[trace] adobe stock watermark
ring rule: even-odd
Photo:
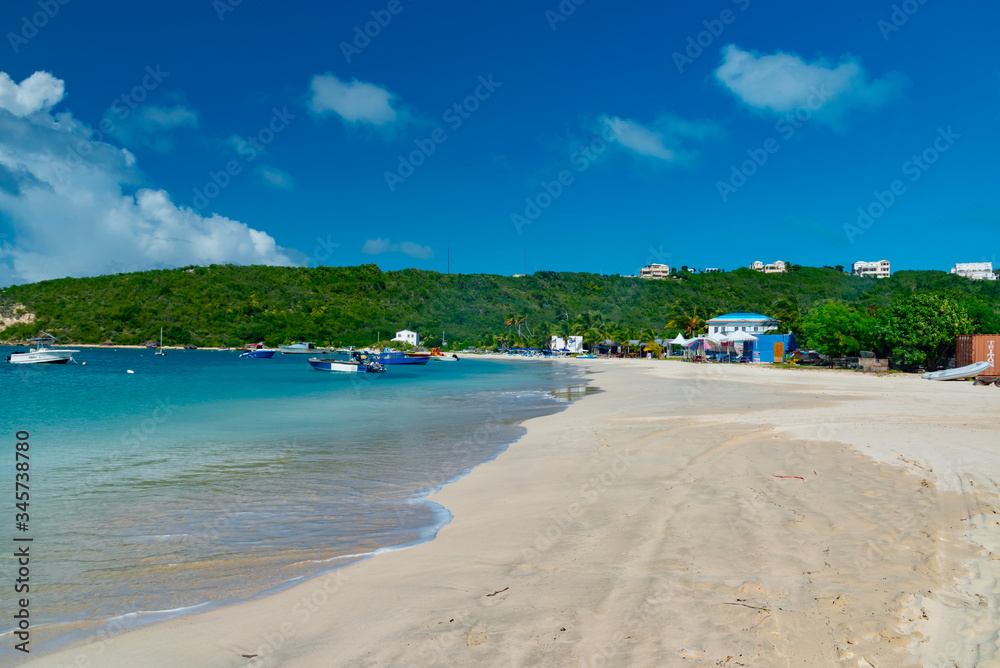
[[[717,18],[702,20],[702,26],[706,29],[687,37],[684,52],[675,51],[672,55],[673,61],[679,73],[683,73],[686,66],[692,64],[704,54],[705,50],[712,46],[723,33],[728,25],[732,25],[739,15],[730,8],[725,8],[719,14]],[[730,0],[733,4],[737,6],[740,12],[744,12],[751,5],[751,0]]]
[[[777,138],[772,136],[765,140],[760,148],[746,149],[747,159],[737,165],[732,163],[729,179],[716,181],[716,187],[721,199],[725,202],[742,187],[767,163],[769,159],[781,149],[781,144]],[[788,141],[813,118],[814,114],[836,95],[822,85],[810,87],[810,94],[804,104],[789,112],[776,122],[774,127],[784,141]]]
[[[209,180],[200,188],[194,188],[192,204],[198,210],[203,209],[232,183],[232,179],[242,173],[245,166],[253,162],[266,147],[274,141],[275,137],[286,129],[291,120],[295,119],[297,115],[291,114],[285,106],[280,110],[274,106],[271,118],[262,128],[252,135],[247,137],[237,146],[237,153],[243,157],[242,163],[236,159],[229,160],[219,172],[209,171],[208,176]]]
[[[22,16],[19,33],[8,32],[7,37],[12,49],[15,54],[32,39],[58,15],[62,7],[68,5],[71,0],[40,0],[37,4],[39,11]]]
[[[314,249],[312,257],[317,266],[321,265],[327,261],[335,250],[340,247],[340,243],[333,242],[330,235],[327,235],[325,239],[318,236],[316,238],[317,245]]]
[[[224,22],[227,14],[234,11],[238,6],[242,4],[243,0],[213,0],[212,7],[215,11],[220,22]]]
[[[389,0],[384,9],[370,11],[373,20],[366,22],[363,26],[355,25],[351,42],[340,41],[339,47],[347,63],[350,64],[353,56],[358,55],[371,44],[372,40],[380,36],[383,30],[389,26],[395,17],[402,13],[405,7],[401,0]]]
[[[587,0],[561,0],[555,10],[549,9],[545,11],[544,16],[548,22],[552,31],[556,31],[560,23],[567,21],[570,16],[574,14],[578,7],[585,3]]]
[[[673,254],[665,251],[662,242],[657,249],[652,246],[648,246],[648,254],[645,261],[645,266],[653,264],[667,264]]]
[[[89,137],[82,138],[69,146],[63,159],[55,161],[53,168],[55,175],[64,181],[69,172],[82,164],[84,158],[90,156],[94,150],[94,144],[104,142],[105,136],[114,133],[116,125],[112,119],[105,115]],[[118,115],[120,121],[123,121],[147,99],[150,93],[157,89],[171,73],[163,71],[158,63],[155,67],[147,66],[141,82],[128,91],[113,99],[108,107]]]
[[[843,227],[844,232],[851,244],[868,230],[908,191],[908,187],[902,179],[895,179],[889,185],[888,189],[884,191],[875,190],[873,194],[874,199],[866,206],[859,206],[857,210],[858,214],[855,224],[845,223]],[[961,136],[953,131],[951,125],[947,129],[937,128],[938,135],[931,144],[918,154],[915,154],[901,166],[902,175],[909,176],[909,183],[915,183],[950,149]]]
[[[518,233],[522,233],[523,228],[538,219],[575,181],[575,177],[571,169],[560,170],[552,181],[543,180],[536,195],[525,197],[525,206],[522,212],[513,212],[510,217],[513,224]],[[578,175],[585,172],[618,138],[622,131],[622,123],[616,119],[606,124],[602,133],[581,146],[570,155],[569,162]]]
[[[443,126],[438,126],[427,136],[414,140],[415,149],[405,156],[401,154],[398,157],[398,165],[394,171],[384,171],[384,178],[390,191],[395,192],[397,187],[402,184],[416,172],[437,149],[439,145],[444,143],[450,138]],[[442,120],[453,132],[459,130],[472,114],[502,86],[502,82],[495,81],[492,74],[478,77],[478,84],[472,93],[459,102],[446,109],[442,115]]]
[[[892,4],[892,11],[888,20],[884,19],[879,19],[876,24],[883,38],[883,40],[887,42],[892,34],[900,30],[920,9],[929,0],[905,0],[901,4]]]

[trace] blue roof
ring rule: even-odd
[[[721,315],[708,320],[707,323],[738,322],[779,322],[771,318],[762,314],[752,313],[730,313]]]

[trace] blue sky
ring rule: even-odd
[[[987,3],[926,1],[813,3],[718,0],[686,6],[644,2],[629,8],[597,0],[485,3],[408,0],[301,4],[283,9],[255,0],[208,0],[149,3],[9,0],[0,17],[0,284],[212,262],[349,265],[374,262],[384,269],[416,267],[444,272],[449,248],[453,273],[513,273],[540,269],[632,274],[648,262],[728,269],[778,259],[819,266],[889,258],[895,269],[948,269],[954,262],[996,260],[1000,213],[998,186],[1000,71],[995,55],[1000,9]]]

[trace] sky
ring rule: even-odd
[[[473,4],[444,0],[385,0],[278,5],[257,0],[190,0],[88,3],[81,0],[5,0],[0,18],[0,286],[55,278],[218,263],[306,266],[376,263],[385,271],[413,267],[441,272],[509,274],[545,270],[631,275],[650,262],[731,270],[758,260],[819,266],[888,259],[894,269],[948,269],[956,262],[996,261],[1000,216],[998,107],[1000,103],[1000,7],[993,3],[937,0],[806,2],[747,0],[620,4],[597,0],[544,0]]]

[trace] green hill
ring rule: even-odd
[[[36,316],[33,323],[10,325],[0,335],[6,341],[21,340],[42,329],[75,343],[139,344],[158,337],[162,325],[167,344],[234,345],[263,340],[270,346],[301,339],[336,345],[361,345],[388,338],[403,328],[419,331],[429,345],[439,344],[443,330],[449,343],[480,344],[517,331],[517,320],[528,342],[536,341],[583,314],[593,313],[617,327],[663,334],[672,312],[695,309],[702,319],[730,311],[762,312],[779,318],[791,328],[818,303],[835,300],[856,308],[881,309],[896,297],[924,290],[944,293],[972,306],[983,328],[994,327],[1000,302],[1000,282],[971,281],[937,271],[903,271],[886,280],[857,277],[827,268],[797,267],[789,273],[767,275],[744,269],[722,274],[686,274],[677,279],[661,281],[615,276],[541,271],[526,277],[442,274],[414,269],[383,272],[376,266],[302,268],[214,265],[89,278],[53,280],[0,289],[0,315],[10,319],[21,309]]]

